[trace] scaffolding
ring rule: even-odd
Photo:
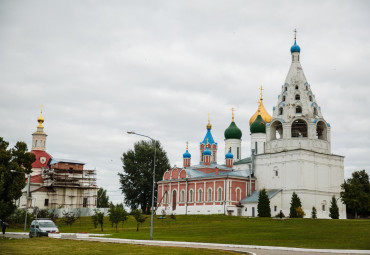
[[[42,175],[44,186],[48,188],[49,208],[67,207],[72,208],[87,208],[96,207],[97,188],[96,181],[96,170],[75,169],[73,168],[68,169],[53,167],[49,169],[43,169]]]

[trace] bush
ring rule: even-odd
[[[15,209],[15,210],[11,216],[9,217],[8,222],[11,224],[24,224],[25,220],[25,216],[26,210],[24,209]],[[27,213],[27,226],[34,219],[34,215],[31,213]]]
[[[317,217],[317,211],[315,207],[312,207],[311,218],[316,219]]]
[[[54,222],[59,218],[57,212],[56,213],[55,209],[54,209],[50,211],[48,217],[49,218]]]
[[[257,207],[258,213],[258,217],[271,217],[271,213],[270,202],[267,194],[265,189],[262,189],[259,193],[258,203]]]
[[[302,218],[306,215],[302,208],[300,206],[295,210],[296,212],[296,218]]]
[[[329,216],[333,219],[339,219],[339,207],[338,209],[337,202],[335,196],[333,196],[331,202],[331,206],[329,210],[330,211]]]
[[[42,209],[38,212],[37,217],[40,218],[49,218],[49,213],[48,209]]]

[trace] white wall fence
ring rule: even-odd
[[[60,208],[56,209],[48,209],[49,213],[52,212],[58,216],[59,218],[63,217],[63,211],[64,213],[66,212],[70,213],[71,212],[75,214],[75,217],[79,212],[81,217],[91,216],[95,214],[95,210],[100,211],[98,212],[103,212],[105,216],[108,216],[108,212],[109,208]],[[29,212],[32,212],[32,209],[29,209]]]

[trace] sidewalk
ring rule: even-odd
[[[302,248],[282,247],[268,246],[246,245],[221,244],[213,243],[182,242],[178,241],[141,240],[112,238],[100,237],[103,236],[109,236],[109,234],[90,234],[68,233],[63,233],[61,234],[49,234],[49,238],[55,238],[72,239],[86,241],[92,241],[133,244],[142,245],[167,246],[178,247],[201,248],[236,251],[240,252],[259,255],[289,255],[305,253],[310,254],[321,255],[344,254],[370,254],[370,250],[354,250],[332,249],[310,249]],[[23,235],[28,235],[28,233],[22,232],[8,232],[8,234]]]

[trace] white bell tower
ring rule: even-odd
[[[300,48],[296,43],[296,35],[295,41],[291,49],[292,62],[284,84],[282,86],[276,106],[274,106],[272,120],[267,126],[266,131],[267,140],[266,145],[266,152],[279,152],[284,150],[305,149],[322,153],[331,153],[330,132],[330,125],[324,119],[319,106],[311,89],[311,85],[307,81],[300,63]]]
[[[37,121],[38,121],[37,131],[32,134],[33,139],[32,140],[32,150],[36,150],[45,151],[46,149],[46,140],[47,134],[42,130],[44,129],[43,125],[44,119],[42,115],[42,110],[43,106],[41,104],[41,111],[40,116],[39,116]]]

